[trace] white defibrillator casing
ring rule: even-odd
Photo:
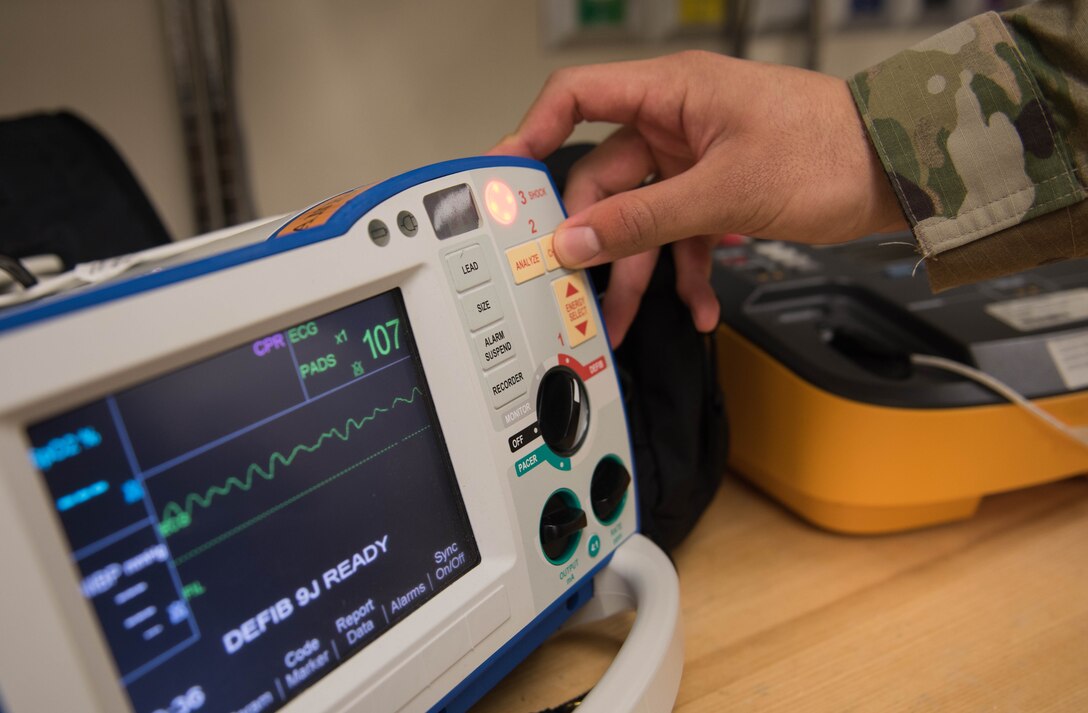
[[[0,551],[6,584],[0,591],[0,708],[9,713],[36,711],[461,711],[592,596],[592,578],[637,528],[631,453],[612,354],[588,279],[557,264],[549,236],[565,215],[544,167],[518,158],[479,158],[439,164],[331,199],[285,222],[272,238],[0,314]]]

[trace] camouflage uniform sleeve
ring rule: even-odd
[[[1043,0],[1016,11],[981,15],[953,27],[852,78],[849,83],[866,128],[910,222],[935,290],[1012,272],[1063,259],[1088,256],[1088,208],[1083,171],[1088,154],[1088,2]]]

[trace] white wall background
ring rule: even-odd
[[[541,47],[536,3],[529,0],[233,0],[241,114],[257,209],[264,215],[296,210],[325,196],[431,162],[481,152],[514,127],[550,71],[566,65],[654,56],[688,47],[725,48],[715,37],[681,43],[611,44],[554,50]],[[0,116],[67,106],[78,110],[112,139],[136,173],[175,236],[191,235],[192,223],[177,108],[157,4],[149,0],[1,0],[0,5]],[[830,38],[824,57],[824,70],[843,77],[931,34],[929,28],[907,32],[846,33]],[[797,61],[803,50],[799,36],[778,34],[756,40],[751,55],[767,61]],[[608,128],[583,129],[579,136],[599,139]]]

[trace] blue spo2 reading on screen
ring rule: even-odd
[[[93,607],[124,686],[137,712],[273,710],[289,701],[479,563],[480,557],[448,456],[399,292],[395,290],[288,328],[30,427],[31,456],[51,494],[81,579],[82,593]]]

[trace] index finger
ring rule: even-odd
[[[649,60],[641,60],[560,69],[552,74],[514,133],[506,137],[487,153],[494,154],[505,153],[541,159],[560,147],[570,135],[577,124],[583,121],[601,121],[629,125],[637,119],[651,86],[656,86],[658,94],[670,84],[660,79],[660,64]]]

